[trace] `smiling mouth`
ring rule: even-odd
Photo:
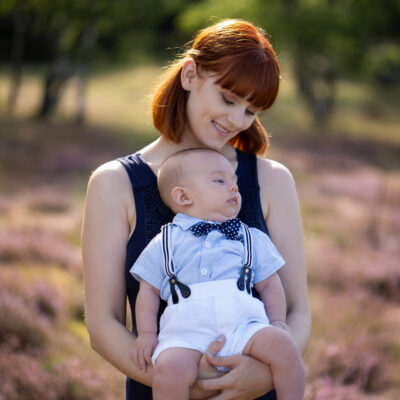
[[[212,123],[214,127],[219,134],[224,137],[228,137],[231,133],[232,132],[228,130],[219,124],[215,121],[213,119]]]

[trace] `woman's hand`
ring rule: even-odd
[[[208,358],[213,358],[222,348],[225,345],[226,339],[224,335],[220,335],[212,342],[210,344],[205,354],[203,354],[199,362],[199,366],[198,379],[192,387],[190,391],[190,399],[207,399],[213,396],[218,395],[219,391],[217,390],[208,391],[200,388],[198,384],[205,379],[210,379],[219,377],[223,375],[223,373],[218,371],[214,366],[209,363],[206,357],[206,353],[208,356]]]
[[[272,378],[271,371],[269,367],[257,360],[249,356],[238,355],[227,357],[210,356],[210,352],[205,354],[207,361],[212,365],[216,367],[218,366],[231,368],[229,372],[220,377],[212,379],[199,380],[195,386],[206,391],[218,391],[218,394],[213,395],[208,399],[217,400],[227,400],[231,399],[240,400],[251,400],[261,396],[273,389]]]

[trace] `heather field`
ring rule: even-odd
[[[89,88],[87,125],[77,126],[69,121],[73,111],[73,84],[67,91],[59,114],[52,121],[42,122],[29,118],[37,104],[35,100],[39,89],[38,75],[32,72],[26,76],[16,114],[12,117],[0,112],[0,400],[116,400],[122,398],[124,378],[91,350],[84,321],[82,271],[80,253],[80,231],[86,182],[92,170],[102,162],[133,152],[156,136],[149,123],[145,98],[158,72],[158,67],[106,71],[95,75]],[[313,318],[312,336],[305,358],[307,369],[306,400],[396,400],[400,398],[400,141],[397,93],[387,93],[387,102],[362,85],[350,83],[340,86],[338,110],[335,119],[325,132],[316,132],[294,94],[292,82],[287,77],[282,88],[282,95],[274,110],[264,118],[266,127],[272,135],[270,157],[287,165],[294,173],[300,198],[305,229],[310,298]],[[0,73],[0,104],[5,98],[7,83],[5,75]]]

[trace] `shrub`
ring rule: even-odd
[[[26,302],[20,297],[7,291],[0,291],[0,343],[12,338],[16,348],[22,350],[29,348],[44,348],[49,327],[45,320]]]

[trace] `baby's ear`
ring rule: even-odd
[[[192,201],[187,190],[183,187],[179,186],[177,186],[172,189],[171,194],[173,200],[176,204],[180,206],[184,206],[191,205]]]

